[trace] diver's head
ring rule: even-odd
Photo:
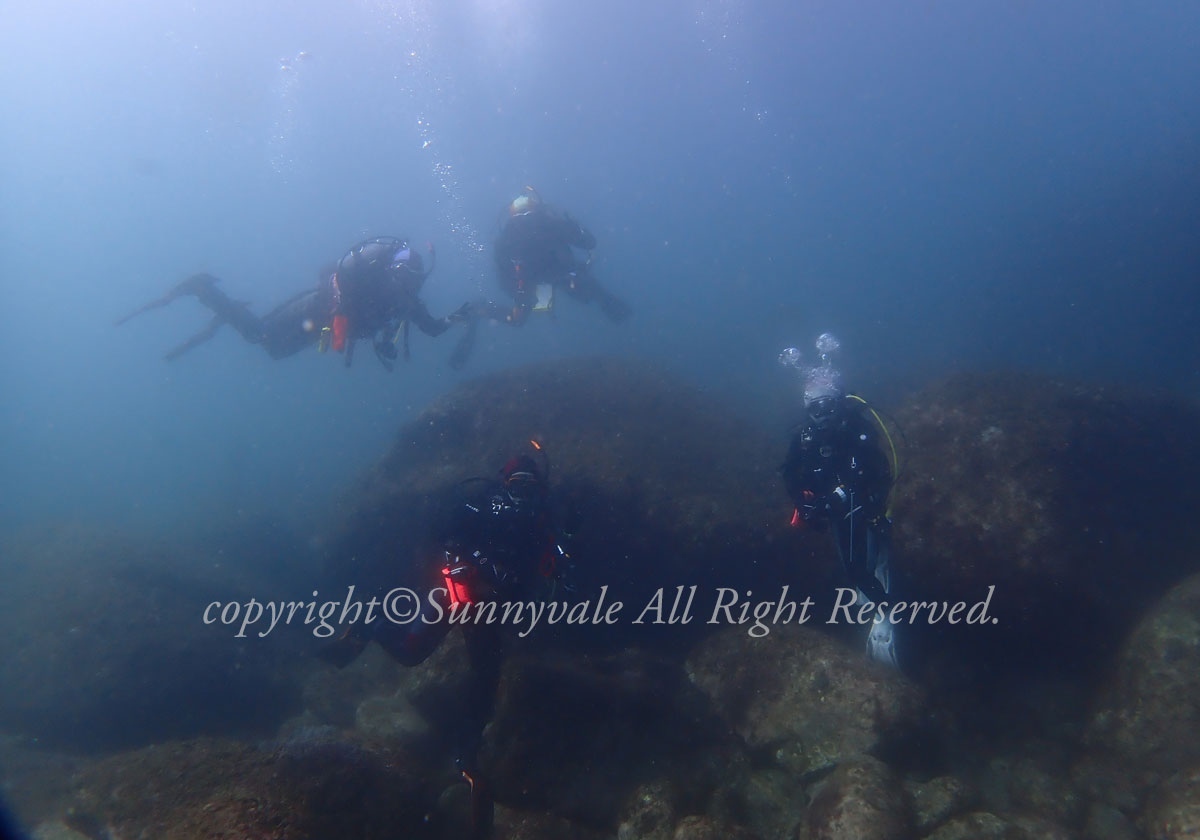
[[[501,470],[501,476],[505,490],[516,504],[537,502],[545,494],[545,477],[541,468],[531,456],[522,454],[509,459]]]
[[[806,414],[811,424],[815,427],[821,429],[831,428],[842,419],[844,400],[840,397],[828,395],[806,402]]]
[[[845,394],[842,383],[841,373],[829,363],[808,369],[804,383],[804,399],[805,409],[811,421],[819,428],[825,428],[840,419]]]
[[[405,289],[414,293],[419,291],[427,275],[424,269],[423,260],[419,252],[409,246],[407,242],[402,242],[393,254],[389,268],[393,275]]]
[[[509,215],[512,217],[523,216],[532,213],[540,207],[541,203],[540,198],[536,192],[531,188],[527,187],[524,192],[513,199],[508,208]]]

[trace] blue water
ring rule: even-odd
[[[1200,213],[1200,7],[1191,2],[772,3],[507,0],[255,4],[145,0],[117,5],[53,2],[8,8],[0,35],[0,275],[3,279],[0,524],[76,517],[160,528],[236,511],[298,519],[322,510],[387,447],[398,426],[463,378],[545,357],[615,353],[656,359],[744,404],[791,383],[774,364],[779,349],[833,329],[843,340],[851,379],[894,392],[948,370],[1005,367],[1199,393]],[[261,311],[314,281],[317,269],[368,234],[436,241],[441,258],[424,294],[435,316],[495,290],[490,251],[500,210],[526,183],[576,215],[598,235],[596,274],[637,308],[633,321],[618,328],[568,299],[556,319],[484,330],[473,364],[459,374],[446,364],[455,337],[414,336],[412,361],[389,376],[363,351],[352,369],[311,352],[276,363],[228,331],[174,364],[160,355],[206,323],[202,308],[187,299],[114,330],[112,320],[195,271],[208,270]]]

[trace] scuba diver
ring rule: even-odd
[[[218,279],[202,272],[186,279],[161,298],[152,301],[116,321],[117,326],[144,312],[164,306],[180,297],[192,295],[213,312],[213,318],[204,329],[165,355],[171,361],[212,338],[222,325],[229,324],[249,343],[262,345],[273,360],[288,357],[313,344],[323,352],[329,348],[345,354],[346,367],[352,363],[355,342],[370,339],[381,364],[390,371],[397,356],[396,344],[402,342],[405,359],[409,358],[408,335],[410,322],[434,338],[467,315],[467,304],[446,318],[434,319],[418,296],[423,283],[432,271],[435,255],[430,244],[431,267],[426,271],[420,254],[401,239],[381,236],[360,242],[342,257],[336,266],[321,271],[317,286],[289,298],[262,317],[251,312],[246,302],[233,300],[217,287]]]
[[[896,475],[896,455],[890,434],[876,411],[860,397],[844,393],[840,371],[833,364],[833,357],[840,348],[838,340],[826,332],[816,341],[821,363],[805,366],[799,349],[787,348],[780,356],[780,363],[798,370],[804,378],[805,418],[793,436],[781,473],[788,493],[795,507],[791,525],[822,531],[831,526],[840,560],[851,583],[857,588],[858,604],[885,602],[891,590],[890,533],[892,523],[888,500]],[[868,655],[877,660],[898,668],[893,625],[885,620],[873,623],[867,642]],[[879,444],[881,434],[891,455],[890,460]]]
[[[630,305],[604,288],[590,272],[590,256],[583,262],[576,256],[575,249],[590,252],[596,247],[596,238],[569,214],[545,204],[535,190],[527,188],[509,204],[500,233],[494,247],[501,288],[515,301],[510,311],[496,310],[492,316],[515,325],[524,322],[531,312],[551,310],[556,293],[560,290],[585,303],[597,302],[606,316],[614,322],[623,322],[633,313]]]
[[[469,609],[472,605],[550,599],[560,589],[569,592],[570,557],[563,545],[567,535],[548,490],[548,462],[539,443],[530,441],[534,453],[512,456],[494,479],[472,478],[461,483],[449,516],[436,528],[438,555],[430,570],[430,592],[421,602],[420,615],[403,626],[380,619],[369,625],[355,624],[319,654],[327,661],[344,668],[373,639],[403,666],[418,666],[433,653],[449,631],[451,608]],[[492,800],[477,761],[484,728],[492,716],[504,653],[506,629],[503,623],[467,622],[462,623],[471,677],[453,726],[457,768],[471,790],[472,837],[487,838],[491,832]]]
[[[584,303],[597,302],[606,316],[617,324],[627,320],[633,312],[630,305],[603,287],[590,271],[591,251],[596,245],[596,238],[567,213],[545,204],[532,186],[527,188],[508,205],[494,249],[501,287],[514,302],[510,308],[488,300],[468,306],[470,317],[466,332],[457,344],[450,359],[452,367],[460,369],[472,353],[480,317],[515,325],[523,324],[532,312],[551,311],[559,289]],[[587,259],[580,261],[575,250],[589,251]]]

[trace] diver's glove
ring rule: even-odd
[[[795,508],[795,514],[792,520],[792,525],[798,527],[807,526],[818,532],[823,532],[827,524],[828,516],[831,506],[826,498],[818,496],[811,490],[804,490],[801,495],[802,496]]]

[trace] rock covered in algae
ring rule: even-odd
[[[847,759],[875,751],[891,741],[907,738],[921,724],[921,698],[917,688],[890,670],[868,661],[857,648],[852,648],[808,627],[780,626],[764,638],[752,639],[739,629],[724,629],[697,645],[688,660],[687,669],[692,682],[711,699],[717,712],[754,749],[771,748],[776,762],[802,778],[823,772]]]
[[[896,413],[903,470],[894,495],[897,551],[915,598],[978,601],[994,585],[991,614],[1000,620],[995,628],[953,628],[956,641],[977,648],[988,639],[1001,647],[1000,657],[1014,662],[1029,658],[1102,658],[1131,619],[1152,598],[1197,563],[1191,548],[1200,529],[1193,512],[1200,503],[1200,436],[1200,412],[1175,399],[1034,377],[1001,374],[961,375],[933,383],[908,399]]]
[[[174,547],[95,528],[67,527],[8,540],[4,547],[6,585],[0,589],[0,632],[9,643],[0,648],[0,726],[39,738],[42,743],[77,750],[106,749],[203,734],[267,733],[299,705],[299,686],[282,639],[235,638],[237,626],[205,625],[203,616],[208,603],[240,600],[238,589],[198,578],[187,566],[192,559]]]
[[[1200,575],[1193,575],[1176,586],[1140,621],[1123,646],[1113,674],[1099,701],[1088,732],[1089,742],[1113,753],[1127,770],[1150,776],[1167,774],[1200,766]]]

